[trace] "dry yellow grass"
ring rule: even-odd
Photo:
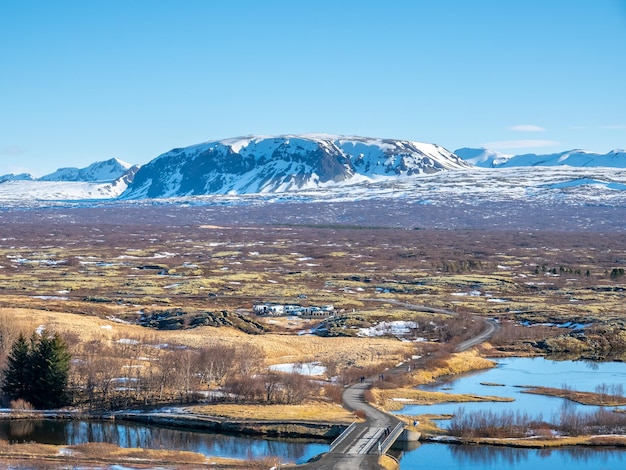
[[[267,365],[289,362],[328,361],[336,361],[341,364],[351,363],[360,366],[366,366],[388,360],[399,361],[408,350],[409,346],[394,339],[382,338],[324,338],[316,336],[276,335],[251,335],[229,328],[201,327],[189,330],[159,331],[145,328],[140,326],[120,323],[92,316],[21,308],[0,308],[0,315],[10,316],[28,335],[35,328],[42,326],[61,333],[68,332],[74,334],[83,341],[98,340],[115,340],[121,338],[140,338],[147,342],[162,343],[175,343],[198,348],[218,344],[238,345],[243,344],[250,344],[258,347],[265,353]]]
[[[411,380],[410,385],[398,388],[372,389],[376,402],[386,410],[398,410],[407,404],[431,404],[444,402],[495,401],[512,401],[505,398],[467,394],[457,395],[440,392],[428,392],[411,388],[419,385],[433,382],[439,377],[494,367],[495,363],[480,356],[476,349],[451,355],[437,367],[426,370],[418,368],[409,375]]]
[[[467,372],[495,367],[495,362],[489,360],[480,356],[478,352],[474,349],[460,353],[454,354],[445,360],[446,365],[427,370],[419,369],[412,374],[412,378],[415,385],[430,383],[434,382],[437,378],[448,375],[454,375]]]
[[[505,402],[514,401],[514,399],[494,396],[483,396],[472,394],[453,394],[441,392],[434,392],[424,391],[412,388],[398,388],[394,389],[375,389],[373,392],[378,404],[382,405],[385,410],[400,410],[406,405],[412,404],[421,405],[429,405],[447,402],[479,402],[484,401]]]
[[[91,443],[68,446],[47,445],[32,443],[10,444],[5,441],[0,441],[0,462],[10,465],[17,461],[16,468],[29,468],[32,461],[32,468],[48,468],[46,462],[54,468],[58,465],[79,466],[89,468],[94,465],[104,465],[114,463],[118,465],[139,465],[151,468],[161,468],[182,469],[203,467],[209,465],[218,465],[222,468],[264,468],[253,462],[245,462],[217,457],[207,457],[201,454],[187,451],[173,451],[157,449],[121,448],[111,444],[101,443]]]
[[[516,439],[481,438],[463,439],[459,442],[466,444],[480,444],[495,445],[511,447],[538,448],[553,448],[567,446],[611,446],[622,447],[626,446],[626,436],[619,435],[613,436],[584,436],[562,437],[543,439],[532,438]]]
[[[386,455],[382,455],[379,459],[379,465],[385,470],[396,470],[399,468],[399,464],[397,460],[390,456]]]
[[[435,415],[420,415],[417,420],[419,425],[413,427],[413,423],[416,419],[416,416],[395,415],[400,419],[404,421],[407,425],[409,427],[416,430],[422,434],[422,436],[433,436],[446,434],[446,430],[439,427],[437,421],[442,419],[449,418],[449,416]]]
[[[194,414],[234,419],[258,420],[269,421],[282,420],[291,422],[296,421],[315,421],[348,424],[355,420],[355,415],[339,405],[321,402],[311,402],[300,405],[242,405],[230,404],[204,405],[188,407],[185,409]]]

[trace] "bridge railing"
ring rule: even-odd
[[[331,452],[349,435],[356,425],[356,421],[351,424],[334,440],[331,442],[329,452]]]
[[[386,453],[391,447],[399,436],[400,436],[404,429],[404,423],[400,421],[380,443],[379,450],[381,455]]]

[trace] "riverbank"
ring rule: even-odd
[[[590,447],[626,447],[626,435],[606,435],[584,436],[557,436],[549,438],[540,438],[536,437],[522,438],[460,438],[449,436],[442,436],[422,435],[422,441],[443,443],[465,445],[481,445],[499,446],[521,448],[552,448],[573,446]]]
[[[112,419],[139,422],[152,425],[183,428],[188,429],[209,431],[217,433],[244,434],[281,438],[299,438],[331,440],[340,434],[348,425],[344,424],[312,421],[260,420],[242,420],[212,417],[189,413],[182,414],[155,412],[118,412],[108,417]]]
[[[67,446],[61,445],[50,445],[34,443],[24,443],[10,444],[5,441],[0,441],[0,462],[8,468],[51,469],[81,468],[86,469],[111,469],[123,467],[130,469],[165,468],[176,470],[194,469],[200,467],[209,466],[213,469],[231,470],[244,469],[263,469],[268,468],[267,461],[244,461],[214,457],[207,457],[199,453],[184,451],[157,450],[137,448],[121,448],[114,445],[103,443],[91,443]]]

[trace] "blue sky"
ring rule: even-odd
[[[404,139],[437,143],[449,149],[485,146],[508,153],[544,153],[580,148],[603,152],[626,146],[626,0],[399,0],[395,1],[259,0],[187,0],[183,1],[135,0],[3,0],[0,4],[0,174],[25,171],[40,176],[62,166],[83,166],[115,156],[130,163],[144,163],[172,148],[239,135],[321,132]]]

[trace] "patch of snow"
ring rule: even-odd
[[[269,367],[270,370],[275,371],[286,373],[296,373],[301,375],[312,376],[317,376],[326,374],[326,368],[317,362],[312,362],[308,363],[288,363],[273,365]]]
[[[139,344],[139,342],[138,340],[125,338],[121,338],[117,340],[118,343],[123,344],[135,345]]]
[[[411,333],[414,329],[418,328],[418,324],[416,322],[408,321],[393,321],[389,322],[383,321],[372,327],[368,328],[360,328],[357,334],[358,336],[367,337],[372,337],[388,335],[397,336],[405,336]]]

